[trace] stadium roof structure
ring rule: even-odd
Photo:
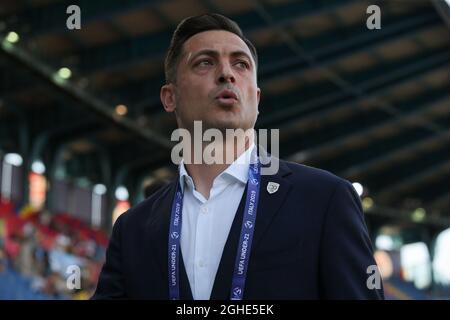
[[[19,0],[0,3],[0,30],[2,42],[0,49],[0,145],[3,152],[20,152],[26,156],[28,167],[33,159],[44,159],[53,174],[63,162],[68,176],[87,175],[90,180],[112,183],[120,176],[133,185],[144,175],[170,167],[170,135],[176,124],[173,115],[165,113],[159,99],[159,89],[164,82],[163,61],[174,28],[185,17],[206,12],[219,12],[237,21],[258,50],[260,63],[258,79],[262,94],[257,128],[280,128],[280,157],[327,170],[352,181],[359,181],[365,188],[365,193],[381,206],[407,211],[417,207],[425,208],[435,219],[450,218],[450,40],[450,29],[432,1],[299,0],[231,1],[221,0],[127,1],[117,0],[77,1],[81,11],[81,30],[70,30],[66,28],[67,8],[72,1],[42,0]],[[376,3],[381,9],[381,29],[369,30],[366,25],[367,7]],[[126,105],[127,114],[118,115],[116,105]]]

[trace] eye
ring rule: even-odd
[[[203,59],[199,61],[196,64],[196,66],[209,66],[213,64],[211,60],[207,59]]]
[[[243,60],[239,61],[235,64],[237,65],[241,68],[245,69],[249,69],[250,67],[249,63]]]

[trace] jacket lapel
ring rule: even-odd
[[[283,161],[279,161],[279,171],[274,175],[269,176],[265,175],[261,175],[260,194],[258,204],[257,215],[254,235],[252,245],[252,253],[256,250],[261,239],[278,212],[278,210],[284,201],[292,185],[285,177],[292,172]],[[228,300],[230,296],[232,278],[233,274],[238,245],[246,199],[247,189],[246,188],[237,211],[224,249],[216,276],[211,295],[211,300]],[[267,187],[268,182],[274,182],[279,183],[279,187],[276,193],[268,194]],[[265,161],[263,166],[270,166],[270,161]],[[249,262],[251,264],[251,256]]]
[[[163,289],[163,296],[167,296],[169,299],[168,286],[168,239],[170,219],[173,197],[174,197],[178,180],[178,175],[177,177],[168,189],[161,197],[159,201],[155,201],[152,208],[152,219],[150,220],[147,228],[149,236],[149,243],[151,247],[151,252],[155,252],[155,259],[159,269],[162,278],[166,285]],[[180,249],[179,258],[179,265],[180,299],[185,300],[192,300],[193,298],[182,256],[181,250]]]
[[[255,230],[252,246],[252,250],[257,249],[259,243],[265,232],[277,214],[280,207],[283,203],[292,186],[290,182],[285,177],[292,172],[291,171],[284,162],[279,161],[279,166],[280,165],[278,173],[270,176],[266,175],[261,175],[260,196],[258,206]],[[274,182],[279,184],[278,190],[274,193],[270,194],[267,190],[267,186],[269,182]]]

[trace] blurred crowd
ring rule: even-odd
[[[12,274],[25,279],[30,290],[50,299],[88,299],[93,294],[101,267],[103,263],[108,240],[106,235],[103,231],[94,229],[78,219],[66,213],[53,214],[47,211],[37,211],[27,208],[17,212],[12,203],[0,202],[0,292],[14,291],[15,284],[11,281],[7,282],[6,274]]]

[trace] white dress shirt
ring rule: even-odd
[[[182,216],[181,243],[181,251],[194,300],[206,300],[210,298],[214,281],[231,226],[247,183],[250,157],[255,145],[253,144],[223,172],[214,179],[208,200],[195,189],[193,180],[186,171],[183,160],[180,164],[180,184],[184,194]]]

